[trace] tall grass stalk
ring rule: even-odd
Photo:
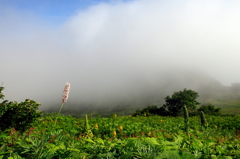
[[[65,104],[67,100],[69,95],[70,87],[70,83],[67,82],[65,85],[62,97],[62,104],[60,108],[56,118],[55,121],[55,126],[58,118],[58,116],[59,116],[64,104],[64,102]]]
[[[210,137],[211,130],[208,129],[208,124],[203,111],[200,112],[200,116],[201,124],[202,128],[205,128],[205,132],[206,136],[204,142],[204,148],[205,146],[204,150],[205,156],[209,157],[210,156],[209,145],[210,141],[209,137]]]
[[[206,130],[207,126],[207,122],[205,118],[204,112],[202,110],[200,113],[200,117],[202,128],[203,126]]]
[[[88,122],[88,117],[89,116],[85,115],[85,125],[86,137],[90,138],[94,135],[93,134],[91,130],[90,126]]]
[[[185,127],[185,131],[189,140],[190,140],[189,131],[189,115],[186,105],[183,106],[184,112],[184,119]]]

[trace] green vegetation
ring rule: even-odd
[[[200,112],[204,112],[205,114],[212,115],[221,115],[221,108],[216,108],[212,105],[210,104],[208,105],[203,105],[197,110]]]
[[[205,103],[210,103],[215,106],[219,108],[221,108],[222,115],[223,114],[233,114],[240,115],[240,100],[228,98],[222,98],[218,99],[211,99],[205,100]],[[203,105],[207,105],[209,104],[205,104]]]
[[[38,105],[39,107],[40,103],[36,103],[35,101],[27,99],[23,102],[20,103],[16,102],[10,102],[7,100],[4,100],[4,97],[3,93],[2,92],[4,88],[5,87],[0,87],[0,99],[1,99],[5,101],[1,102],[3,103],[0,103],[0,130],[3,131],[7,129],[13,128],[22,133],[27,130],[30,126],[37,118],[41,116],[41,114],[38,110]]]
[[[132,116],[135,116],[133,117],[138,116],[146,116],[161,115],[159,114],[164,112],[160,110],[156,105],[151,105],[153,106],[147,106],[147,107],[140,110],[135,110],[137,111],[133,113]]]
[[[51,115],[39,118],[38,122],[35,122],[30,129],[21,134],[17,131],[13,129],[4,132],[2,131],[0,137],[0,157],[6,158],[10,157],[21,158],[84,158],[88,159],[107,158],[120,158],[127,159],[136,158],[151,159],[156,158],[160,159],[167,158],[221,158],[240,158],[240,136],[239,132],[240,128],[240,116],[230,117],[208,116],[205,117],[208,122],[208,127],[203,129],[200,119],[198,116],[188,118],[188,130],[189,138],[186,132],[186,120],[181,117],[163,117],[159,116],[143,117],[119,117],[115,115],[108,118],[100,118],[102,117],[79,119],[68,116],[58,116],[58,120],[57,125],[54,125],[56,115],[52,114]]]
[[[200,104],[200,103],[196,101],[197,96],[198,98],[198,93],[194,91],[185,89],[183,91],[175,92],[174,93],[171,97],[169,96],[166,97],[165,100],[166,103],[161,107],[159,109],[156,105],[148,106],[140,110],[136,110],[135,114],[134,112],[133,115],[134,116],[150,116],[154,115],[167,116],[180,116],[184,114],[184,111],[183,106],[186,106],[188,110],[190,115],[192,116],[200,114],[201,111],[209,115],[221,115],[221,108],[216,108],[212,105],[211,104],[205,105],[203,105],[197,109],[197,105]]]
[[[192,114],[196,109],[198,104],[200,104],[200,103],[196,101],[197,97],[199,96],[197,92],[190,90],[185,89],[182,91],[176,92],[175,91],[171,97],[169,96],[166,97],[165,100],[166,103],[162,106],[165,111],[167,111],[170,116],[178,116],[183,114],[183,106],[185,105]]]
[[[203,105],[207,105],[211,104],[218,108],[222,108],[221,109],[222,114],[231,114],[240,115],[240,83],[233,83],[232,86],[222,86],[222,88],[220,89],[213,88],[209,90],[208,91],[206,87],[207,92],[211,92],[207,97],[203,98],[200,100]],[[201,99],[201,96],[200,97]]]
[[[31,100],[27,100],[21,103],[4,101],[0,104],[1,108],[0,151],[0,159],[59,159],[64,158],[75,159],[100,159],[104,158],[109,159],[135,159],[139,158],[146,159],[206,159],[210,158],[215,159],[231,159],[240,158],[240,116],[215,116],[207,114],[218,112],[220,110],[211,105],[202,106],[198,110],[195,106],[196,102],[197,93],[186,90],[178,92],[171,97],[166,98],[166,102],[174,99],[173,105],[177,111],[170,108],[171,102],[169,102],[165,108],[169,109],[163,110],[164,107],[157,108],[157,105],[149,106],[141,111],[136,111],[136,117],[128,116],[117,116],[116,113],[107,118],[98,116],[93,118],[92,113],[84,118],[75,118],[69,115],[65,116],[59,114],[45,114],[43,117],[37,110],[39,104]],[[153,115],[156,114],[161,114],[162,110],[176,117]],[[175,100],[180,100],[176,96],[185,99],[180,101],[185,105],[178,105]],[[188,116],[194,111],[201,111],[193,116]],[[0,98],[5,99],[2,93],[3,87],[1,87]],[[194,95],[189,99],[188,94]]]

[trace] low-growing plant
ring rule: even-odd
[[[94,159],[101,158],[138,158],[151,159],[176,158],[193,159],[216,158],[240,158],[239,136],[238,131],[240,128],[239,124],[240,120],[240,116],[228,117],[206,115],[202,112],[200,125],[199,116],[190,116],[189,108],[185,105],[182,106],[183,117],[179,116],[173,117],[151,115],[161,109],[156,106],[150,106],[142,111],[140,115],[136,117],[128,116],[118,116],[116,113],[107,118],[98,116],[96,117],[85,115],[85,118],[75,118],[71,116],[66,116],[60,115],[61,110],[63,105],[66,101],[68,94],[64,93],[62,104],[58,114],[47,114],[32,124],[30,129],[20,134],[14,127],[10,127],[9,131],[0,132],[0,158],[27,158],[31,159],[50,158]],[[19,112],[14,109],[22,103],[11,102],[12,107],[7,107],[8,101],[3,101],[0,106],[3,114],[5,113],[5,106],[7,111],[15,110],[15,116],[22,115],[20,112],[25,112],[24,116],[31,110],[24,107],[31,102],[33,106],[35,101],[26,100],[22,107],[26,109],[17,109]],[[2,91],[0,91],[0,98],[3,99]],[[19,118],[7,118],[12,120],[14,121]],[[205,130],[202,126],[206,126]]]
[[[215,155],[218,158],[240,158],[239,143],[239,136],[234,132],[239,126],[240,116],[231,117],[206,116],[209,126],[203,130],[198,117],[188,117],[187,113],[184,119],[188,120],[190,139],[186,137],[185,123],[182,117],[173,117],[151,116],[146,118],[145,116],[133,117],[121,116],[105,118],[74,118],[71,116],[59,116],[57,126],[54,126],[54,121],[51,116],[47,116],[41,117],[39,121],[34,123],[30,129],[22,134],[20,134],[11,128],[11,133],[3,132],[0,135],[0,158],[39,158],[79,158],[81,159],[86,158],[90,159],[103,158],[157,158],[182,158],[186,159],[203,158],[210,158]],[[90,135],[88,135],[87,130],[91,130]],[[50,127],[56,127],[53,129]]]
[[[2,90],[3,92],[4,87],[0,87],[0,98],[3,99],[3,101],[4,102],[0,103],[0,130],[3,131],[4,131],[11,128],[16,128],[14,129],[21,132],[21,133],[28,129],[31,125],[33,122],[37,120],[37,118],[41,116],[41,112],[37,110],[40,104],[32,100],[28,99],[27,99],[23,102],[17,103],[19,102],[13,101],[4,100],[4,95],[3,96]]]

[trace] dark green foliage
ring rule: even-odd
[[[11,128],[15,128],[15,130],[22,132],[23,132],[30,127],[33,122],[39,117],[41,116],[41,114],[38,110],[38,106],[41,104],[29,99],[27,99],[23,102],[17,103],[19,102],[13,101],[15,102],[9,102],[8,100],[4,100],[3,94],[2,93],[3,87],[0,87],[0,98],[3,99],[4,101],[1,104],[0,102],[0,130],[3,131],[4,131]]]
[[[185,129],[186,135],[187,133],[188,138],[190,138],[189,135],[189,115],[188,110],[186,106],[186,105],[183,106],[184,116]]]
[[[200,115],[201,125],[206,128],[207,126],[207,122],[205,118],[204,112],[202,111],[201,110]]]
[[[199,96],[197,92],[190,90],[184,89],[183,91],[175,92],[174,93],[171,97],[169,96],[168,95],[165,99],[166,103],[161,107],[159,108],[155,105],[149,106],[141,110],[137,110],[133,115],[134,116],[145,116],[143,115],[149,116],[153,115],[168,116],[178,116],[183,115],[183,107],[185,104],[187,108],[190,116],[196,115],[196,108],[198,104],[201,104],[195,100]]]
[[[205,113],[203,114],[209,115],[213,115],[218,116],[216,115],[221,115],[221,108],[214,108],[216,107],[210,104],[208,105],[202,105],[198,110],[199,112],[203,111]]]
[[[174,93],[171,97],[169,96],[166,97],[165,100],[166,103],[163,105],[163,109],[165,109],[165,111],[169,112],[169,115],[174,116],[178,116],[183,115],[183,109],[182,109],[184,105],[186,105],[188,109],[190,115],[192,115],[195,113],[197,105],[200,104],[200,103],[196,101],[196,98],[199,97],[198,93],[192,90],[190,90],[184,89],[183,91],[175,92]]]
[[[131,116],[146,116],[159,115],[160,113],[159,107],[158,109],[156,105],[151,105],[153,106],[147,106],[147,107],[140,110],[136,110],[136,112]]]
[[[4,99],[4,96],[2,92],[4,89],[4,87],[0,87],[0,99]]]
[[[159,110],[159,114],[157,115],[164,116],[171,116],[171,113],[163,107],[160,107]]]

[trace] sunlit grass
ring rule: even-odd
[[[204,157],[208,158],[213,155],[218,156],[232,156],[233,158],[240,157],[240,152],[239,148],[240,142],[240,134],[237,133],[240,129],[240,116],[230,117],[223,117],[205,116],[208,123],[207,128],[203,128],[199,116],[189,117],[189,138],[186,134],[184,121],[183,117],[163,117],[159,116],[145,117],[133,117],[113,116],[106,118],[97,117],[81,118],[74,118],[70,116],[59,115],[56,126],[53,119],[57,114],[50,115],[42,117],[27,131],[21,135],[14,131],[13,133],[2,132],[0,137],[1,151],[0,156],[16,156],[24,158],[109,158],[154,158],[162,156],[178,156],[182,157],[186,155],[191,158],[195,156],[199,158]]]

